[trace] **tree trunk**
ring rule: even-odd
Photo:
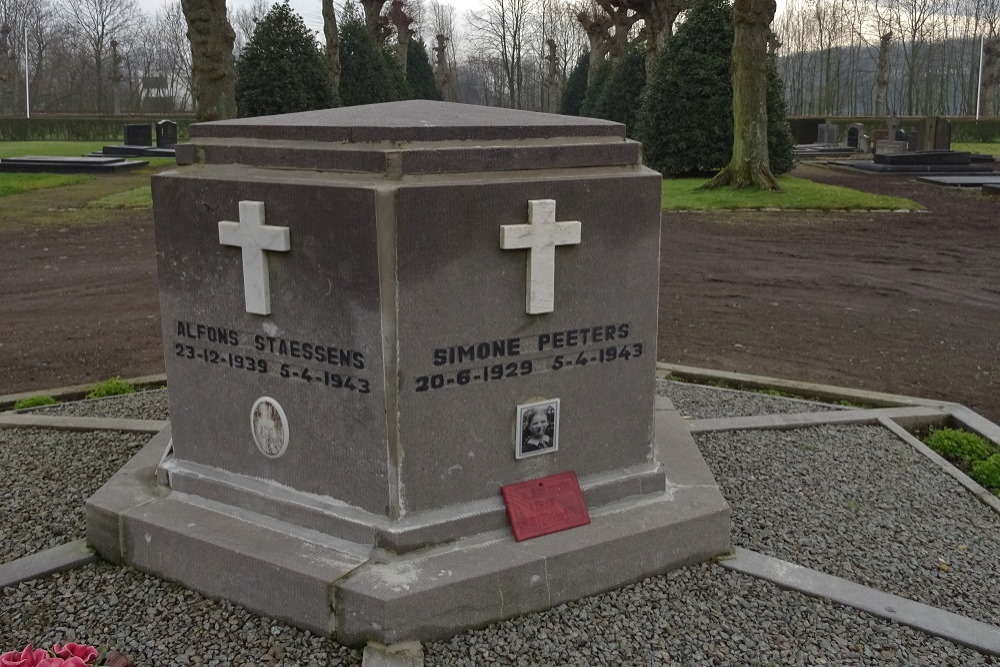
[[[406,13],[404,9],[404,4],[402,0],[393,0],[388,13],[388,17],[396,29],[397,35],[396,56],[405,75],[407,68],[408,46],[414,32],[410,26],[415,19]]]
[[[227,18],[225,0],[182,0],[182,8],[188,27],[188,38],[191,46],[193,94],[197,120],[202,121],[221,120],[235,117],[237,113],[235,101],[235,71],[233,53],[235,34]]]
[[[606,15],[593,15],[586,11],[582,11],[577,14],[577,19],[586,33],[589,45],[587,83],[588,87],[592,85],[594,77],[598,67],[608,52],[610,40],[610,28],[612,24],[610,17]]]
[[[995,34],[985,40],[983,51],[983,76],[981,92],[980,107],[982,116],[994,115],[994,103],[996,98],[997,88],[1000,83],[1000,36]]]
[[[768,150],[766,92],[767,84],[767,48],[771,25],[776,9],[776,0],[735,0],[733,9],[734,35],[732,63],[734,136],[732,157],[730,163],[702,188],[710,188],[728,185],[737,188],[753,186],[769,190],[780,190],[770,170]]]
[[[326,44],[326,57],[332,89],[339,94],[339,87],[341,74],[340,53],[340,40],[333,0],[322,0],[323,27]]]
[[[556,42],[550,38],[546,40],[547,54],[544,58],[547,62],[546,90],[548,96],[545,110],[549,113],[559,113],[560,96],[557,57],[557,47]]]
[[[887,117],[888,113],[886,101],[886,97],[889,81],[889,73],[890,69],[889,56],[892,34],[890,30],[881,36],[880,41],[876,71],[875,116],[880,117]]]

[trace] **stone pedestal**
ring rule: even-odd
[[[728,507],[670,404],[654,404],[659,243],[660,177],[639,164],[639,145],[624,139],[623,126],[603,121],[443,103],[416,101],[193,125],[190,144],[177,146],[178,170],[154,177],[153,194],[171,426],[88,502],[88,538],[101,554],[345,642],[425,640],[607,589],[728,550]],[[576,471],[592,517],[590,525],[517,543],[512,539],[499,487],[568,470]]]

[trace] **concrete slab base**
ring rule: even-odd
[[[376,643],[370,643],[364,647],[362,667],[423,667],[424,662],[422,645],[418,642],[404,642],[404,643],[388,646]]]
[[[86,541],[81,539],[38,552],[0,565],[0,588],[13,586],[19,583],[51,574],[79,567],[97,561],[99,557],[86,545]]]
[[[460,631],[612,589],[729,551],[730,509],[683,422],[667,399],[658,399],[655,420],[656,459],[662,464],[666,479],[659,491],[642,493],[591,507],[590,525],[517,543],[507,528],[471,534],[447,543],[399,554],[342,539],[249,510],[157,485],[156,471],[170,438],[169,428],[160,433],[87,502],[87,541],[104,557],[180,583],[214,597],[229,599],[261,613],[356,646],[374,642],[387,645],[449,637]]]
[[[1000,628],[980,621],[875,589],[753,551],[737,548],[733,558],[720,560],[722,567],[770,581],[779,586],[846,605],[885,619],[899,623],[991,655],[1000,655]]]

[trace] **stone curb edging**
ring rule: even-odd
[[[717,560],[722,567],[769,581],[783,588],[794,590],[812,596],[831,600],[878,617],[898,623],[990,655],[1000,656],[1000,628],[980,621],[875,589],[769,556],[737,547],[733,558]]]
[[[24,581],[42,577],[50,574],[80,567],[98,561],[99,557],[94,551],[87,546],[85,539],[79,539],[74,541],[25,556],[0,565],[0,589],[16,585]]]
[[[925,406],[950,408],[959,404],[947,401],[929,399],[801,381],[781,379],[777,378],[658,362],[657,367],[657,377],[666,380],[671,373],[688,380],[706,384],[715,381],[722,381],[733,384],[738,389],[774,389],[788,391],[800,397],[828,402],[844,400],[884,407]]]
[[[905,420],[907,424],[920,426],[939,423],[948,419],[950,413],[942,408],[916,406],[911,407],[845,410],[828,412],[784,413],[738,417],[698,419],[685,422],[692,433],[714,432],[739,430],[794,429],[830,424],[874,424],[884,420]]]
[[[64,399],[82,398],[99,383],[73,385],[50,389],[41,389],[6,395],[0,395],[0,410],[9,410],[17,401],[37,395],[46,395],[58,399]],[[137,387],[166,384],[166,374],[153,374],[149,375],[124,379],[129,383]]]
[[[8,413],[1,413],[0,418],[0,429],[7,428],[45,428],[58,430],[83,431],[111,430],[129,432],[157,433],[165,427],[168,421],[133,419],[88,417],[70,416],[48,416],[28,414]]]

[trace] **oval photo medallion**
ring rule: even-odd
[[[257,448],[266,456],[270,458],[279,458],[284,454],[287,448],[289,437],[288,420],[281,406],[273,399],[269,397],[260,397],[253,405],[251,412],[251,429]]]

